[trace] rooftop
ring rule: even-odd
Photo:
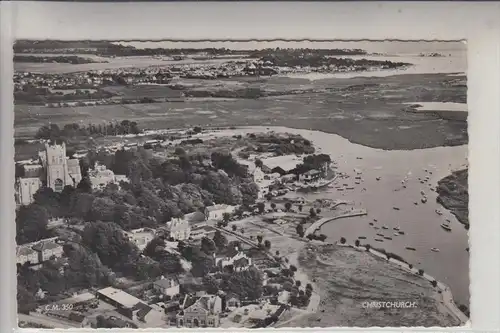
[[[133,308],[139,303],[143,303],[143,301],[119,289],[118,289],[111,287],[105,287],[107,288],[99,289],[98,293],[120,304],[125,307],[132,308]]]
[[[279,167],[286,171],[288,171],[292,170],[297,167],[298,164],[302,163],[302,159],[298,157],[295,155],[284,155],[282,156],[273,157],[267,158],[262,160],[263,164],[263,165],[272,170],[273,169],[277,167]]]

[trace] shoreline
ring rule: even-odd
[[[368,252],[364,246],[356,247],[350,244],[329,243],[315,244],[313,243],[316,248],[326,246],[332,246],[336,247],[336,251],[342,248],[348,248],[363,255],[367,255],[381,264],[390,263],[392,267],[403,273],[409,274],[427,281],[435,280],[438,283],[436,287],[442,292],[437,292],[440,304],[445,307],[446,311],[438,311],[439,315],[451,315],[459,325],[446,325],[445,327],[464,328],[469,327],[470,319],[461,312],[453,301],[453,297],[450,288],[441,282],[436,280],[431,276],[424,273],[424,277],[417,274],[418,270],[405,269],[402,265],[408,265],[393,259],[387,260],[381,260],[383,256],[380,252],[371,249]],[[301,260],[296,260],[298,270],[305,273],[309,280],[317,280],[311,277],[309,270],[301,264]],[[319,255],[315,254],[315,260],[319,263],[327,267],[335,267],[337,264],[328,262],[320,258]],[[345,304],[328,302],[328,297],[319,304],[325,307],[333,306],[335,308],[343,306]],[[328,290],[321,290],[317,282],[314,286],[314,290],[323,295],[328,295]],[[301,314],[281,325],[295,321],[304,319],[307,314]],[[401,280],[402,279],[390,275],[389,279],[398,279],[399,282],[412,283],[409,278]],[[308,246],[310,243],[302,247],[295,255],[298,257],[302,251],[309,251]],[[319,318],[324,319],[324,315],[321,314],[327,311],[323,310],[320,312],[315,313]],[[430,282],[426,290],[434,290]],[[443,327],[438,325],[424,327]],[[386,327],[393,325],[378,325]],[[411,325],[414,326],[423,326],[421,325]],[[337,325],[333,325],[339,327],[344,327]],[[366,326],[357,326],[361,328]]]

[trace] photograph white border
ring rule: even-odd
[[[249,2],[237,3],[231,2],[105,3],[43,2],[0,2],[1,81],[0,102],[0,161],[4,162],[0,174],[0,209],[3,225],[1,234],[1,306],[0,331],[38,332],[38,329],[17,329],[16,316],[15,234],[13,142],[12,42],[16,39],[171,40],[272,40],[276,39],[341,40],[467,40],[468,54],[469,164],[470,221],[470,266],[471,320],[468,328],[403,328],[329,329],[311,328],[279,329],[286,332],[299,331],[436,331],[500,331],[500,325],[500,135],[500,3],[492,2],[348,2]],[[119,329],[120,332],[185,332],[189,329],[147,330],[131,330]],[[96,330],[54,329],[49,332],[96,332]],[[162,13],[165,21],[149,20],[154,13]],[[227,331],[222,329],[212,329],[206,331]],[[259,331],[274,331],[277,329],[262,329]],[[110,20],[120,16],[121,20]],[[230,329],[235,332],[244,330]]]

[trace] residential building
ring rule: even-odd
[[[225,213],[231,214],[235,211],[237,207],[235,206],[228,205],[224,204],[217,204],[219,205],[215,205],[206,207],[205,211],[205,215],[207,220],[222,220]]]
[[[38,252],[38,262],[43,262],[49,260],[53,257],[58,258],[62,257],[63,253],[64,253],[62,245],[59,244],[53,241],[41,241],[33,246],[32,249]]]
[[[156,234],[154,230],[149,228],[140,228],[138,229],[131,230],[127,232],[125,232],[125,233],[129,240],[135,244],[141,251],[144,250],[147,245],[150,241],[154,239]]]
[[[185,327],[189,328],[198,327],[219,327],[220,323],[220,318],[219,316],[222,311],[222,300],[219,296],[213,295],[205,295],[198,297],[187,295],[184,300],[181,311],[177,314],[176,318],[178,327]]]
[[[175,240],[185,240],[189,238],[191,234],[191,227],[189,221],[184,218],[172,218],[171,221],[167,222],[166,227],[167,230],[169,234],[169,237],[173,238]]]
[[[33,249],[28,245],[29,246],[22,245],[24,246],[18,246],[16,250],[16,260],[17,264],[24,265],[25,263],[32,264],[38,264],[39,262],[38,256],[38,252]]]
[[[106,168],[106,166],[96,163],[93,170],[89,170],[89,176],[93,189],[103,188],[108,185],[116,182],[115,175],[113,171]]]
[[[239,271],[247,270],[252,264],[251,258],[247,256],[244,252],[237,250],[236,254],[231,256],[217,257],[215,259],[215,266],[221,270],[228,266],[232,266],[234,271],[238,272]]]
[[[241,302],[238,296],[232,295],[234,296],[228,296],[226,302],[226,307],[227,309],[232,311],[236,309],[237,308],[241,307]]]
[[[165,278],[162,276],[161,278],[153,283],[153,289],[157,291],[166,296],[168,296],[172,297],[179,294],[180,292],[180,285],[178,280],[177,279],[169,278]]]
[[[315,169],[313,169],[304,173],[299,176],[299,180],[306,183],[311,182],[313,182],[318,180],[322,177],[323,173]]]
[[[42,183],[40,178],[17,178],[15,185],[15,193],[16,203],[19,205],[27,205],[31,204],[34,200],[34,196],[37,191],[42,187]]]
[[[194,240],[200,239],[204,237],[208,237],[211,238],[215,232],[215,228],[214,230],[211,226],[205,225],[198,225],[197,227],[192,229],[191,231],[190,238]]]

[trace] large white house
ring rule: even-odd
[[[225,213],[232,214],[237,208],[237,206],[233,206],[224,204],[219,204],[207,207],[206,207],[205,211],[205,215],[207,220],[222,220]]]

